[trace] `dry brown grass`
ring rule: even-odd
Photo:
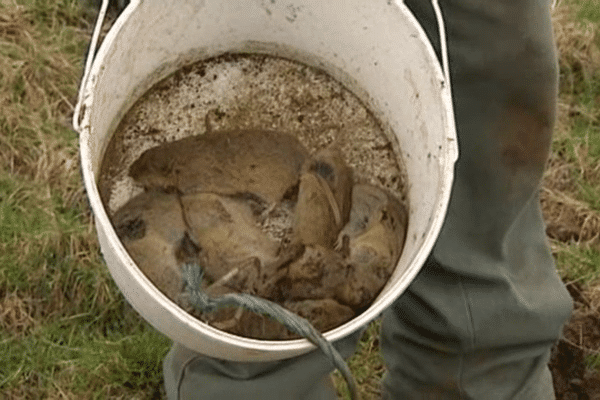
[[[553,12],[552,17],[556,42],[559,53],[559,63],[562,70],[576,71],[581,73],[580,79],[587,80],[592,79],[597,71],[600,60],[600,52],[597,29],[592,22],[579,20],[576,16],[579,7],[576,2],[560,1]],[[574,88],[579,82],[576,75],[562,80],[563,87]],[[563,98],[567,93],[563,89]]]
[[[585,2],[579,1],[564,1],[555,11],[553,16],[558,49],[561,77],[557,127],[553,145],[553,150],[543,182],[541,202],[553,251],[558,260],[559,269],[574,300],[575,308],[571,319],[565,328],[561,340],[552,357],[563,362],[552,366],[558,398],[563,399],[580,396],[589,391],[585,398],[596,398],[600,393],[600,323],[600,282],[599,278],[600,244],[600,190],[600,159],[598,150],[600,146],[600,37],[597,24],[575,17]],[[595,370],[586,370],[585,358],[589,369],[592,365]]]
[[[541,198],[544,215],[548,224],[547,232],[550,238],[563,242],[571,241],[582,244],[600,246],[600,211],[587,202],[583,201],[580,194],[580,182],[600,186],[600,161],[589,156],[592,137],[586,136],[585,140],[572,141],[572,135],[576,122],[575,117],[586,120],[593,126],[599,126],[600,107],[593,109],[583,106],[580,98],[582,82],[600,78],[598,72],[600,68],[600,42],[598,34],[592,23],[576,22],[574,15],[576,8],[563,2],[554,12],[553,18],[561,71],[561,90],[558,108],[558,116],[554,141],[555,145],[544,177]],[[568,146],[562,144],[568,142]]]
[[[0,159],[0,397],[13,400],[28,399],[150,398],[160,383],[160,360],[168,346],[166,340],[147,326],[136,313],[128,309],[101,259],[95,232],[80,177],[77,137],[70,123],[82,69],[83,57],[90,33],[90,24],[83,19],[78,0],[0,0]]]
[[[79,22],[77,10],[62,9],[57,6],[44,8],[42,17],[33,13],[32,8],[5,1],[0,6],[0,113],[0,202],[12,214],[2,218],[4,232],[1,232],[0,250],[5,256],[3,268],[0,268],[0,329],[16,337],[23,336],[43,324],[54,315],[66,314],[73,308],[72,304],[90,296],[89,288],[79,279],[81,268],[100,268],[97,242],[80,178],[76,134],[69,128],[78,82],[74,78],[80,75],[83,50],[88,36],[85,20]],[[101,299],[107,296],[107,283],[100,278],[96,298]],[[22,276],[27,283],[15,282],[14,275]],[[21,272],[7,271],[13,265],[20,266]],[[70,267],[57,267],[57,263],[61,265],[70,264]]]
[[[46,32],[36,24],[32,15],[22,6],[0,8],[0,46],[2,53],[9,56],[0,58],[0,70],[2,74],[2,89],[0,93],[0,106],[3,110],[0,122],[2,133],[0,137],[0,162],[4,170],[12,174],[16,174],[38,182],[46,182],[51,189],[61,189],[64,193],[81,192],[80,185],[64,185],[69,182],[74,182],[78,172],[78,161],[76,148],[67,141],[74,138],[69,131],[68,115],[72,113],[77,84],[72,78],[78,75],[76,71],[80,69],[80,61],[64,51],[59,40],[45,36]],[[64,32],[65,46],[69,46],[73,38],[78,32],[72,29]],[[80,41],[83,45],[84,36],[82,30]]]

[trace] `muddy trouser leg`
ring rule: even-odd
[[[319,351],[314,351],[302,356],[283,361],[262,363],[244,363],[224,361],[203,356],[178,344],[174,344],[164,361],[163,366],[166,392],[169,400],[209,399],[226,400],[280,400],[284,399],[321,400],[336,400],[336,394],[328,375],[333,369],[330,361]],[[359,331],[334,344],[345,359],[353,353],[361,334]]]
[[[550,0],[440,0],[447,26],[455,112],[460,154],[455,170],[455,181],[446,220],[429,260],[411,286],[384,315],[382,330],[382,351],[388,370],[384,380],[384,399],[554,399],[552,380],[547,364],[551,349],[571,311],[572,301],[557,274],[546,237],[538,197],[540,180],[550,147],[557,93],[557,64],[550,19]],[[437,46],[438,40],[432,12],[426,0],[405,0]]]

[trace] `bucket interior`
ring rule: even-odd
[[[449,197],[457,148],[450,94],[432,49],[416,21],[402,3],[390,1],[365,2],[361,0],[346,1],[342,9],[336,2],[255,0],[211,1],[173,0],[167,3],[132,1],[111,29],[96,56],[89,79],[82,88],[83,92],[80,120],[80,143],[84,181],[94,214],[101,247],[112,276],[128,300],[144,318],[167,336],[189,348],[209,356],[240,361],[260,361],[282,359],[302,354],[314,348],[307,340],[263,341],[237,337],[219,331],[191,317],[155,288],[136,266],[117,237],[101,201],[97,185],[104,153],[114,131],[127,110],[155,83],[185,65],[225,53],[258,53],[283,57],[324,70],[356,95],[375,115],[388,135],[395,138],[403,167],[408,176],[409,224],[403,253],[389,282],[369,309],[349,322],[324,334],[328,340],[337,340],[357,330],[376,317],[402,293],[416,275],[431,250],[442,224]]]

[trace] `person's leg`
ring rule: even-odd
[[[330,361],[319,351],[314,351],[302,356],[278,362],[258,363],[244,363],[219,360],[201,355],[178,344],[174,344],[164,361],[163,368],[166,392],[169,400],[212,399],[235,400],[239,399],[258,400],[300,399],[305,400],[329,400],[336,399],[336,393],[328,374],[334,369]],[[344,358],[349,357],[354,351],[362,332],[357,332],[334,344]]]
[[[455,180],[446,220],[429,260],[411,286],[385,314],[382,326],[382,351],[388,370],[383,383],[384,399],[554,399],[551,375],[547,367],[550,351],[571,311],[572,301],[557,274],[545,233],[538,197],[540,181],[550,148],[557,94],[557,63],[550,19],[550,0],[441,0],[446,23],[460,157],[455,168]],[[439,51],[436,25],[428,0],[405,0]]]

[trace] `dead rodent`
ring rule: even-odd
[[[348,307],[343,305],[332,299],[310,299],[299,301],[288,301],[283,304],[286,309],[310,321],[314,328],[321,332],[325,332],[338,326],[348,321],[354,316],[354,312]],[[291,332],[279,322],[260,314],[256,314],[245,311],[240,318],[240,323],[235,327],[239,332],[234,333],[253,338],[265,340],[285,340],[301,338],[298,334]]]
[[[339,326],[353,318],[355,314],[352,309],[330,298],[323,299],[313,299],[298,301],[289,301],[284,303],[284,307],[293,312],[310,321],[317,330],[321,332],[325,332]]]
[[[236,335],[263,340],[283,340],[301,338],[296,333],[291,332],[278,321],[264,315],[254,313],[246,310],[229,308],[221,310],[215,313],[200,317],[216,328]],[[354,315],[354,311],[332,299],[311,299],[298,301],[287,301],[283,303],[283,307],[296,314],[310,321],[314,328],[321,332],[325,332],[338,326],[350,320]]]
[[[344,303],[362,307],[368,304],[383,287],[390,277],[398,261],[404,245],[408,220],[408,213],[406,208],[392,195],[380,188],[366,184],[358,184],[353,187],[353,203],[349,222],[343,229],[340,236],[342,242],[348,237],[348,263],[355,267],[352,279],[337,291],[338,299]]]
[[[183,284],[177,252],[185,236],[186,228],[177,196],[157,191],[149,191],[134,197],[118,210],[111,219],[117,234],[132,258],[141,270],[159,290],[173,300],[177,299],[183,288]]]
[[[374,236],[372,240],[383,243],[389,247],[389,251],[393,258],[399,256],[404,243],[408,219],[408,214],[406,208],[392,195],[385,190],[369,184],[360,183],[353,186],[352,191],[352,206],[348,223],[344,226],[340,233],[335,248],[341,249],[344,239],[356,243],[361,243],[379,232],[382,240]],[[383,238],[394,238],[394,240],[387,240]],[[363,236],[369,232],[372,232],[367,236]]]
[[[307,160],[302,170],[298,192],[298,198],[294,215],[293,227],[295,239],[306,245],[318,245],[326,247],[332,247],[340,231],[348,220],[350,211],[353,176],[352,169],[347,165],[338,149],[333,146],[320,151]]]
[[[331,249],[316,245],[318,246],[308,246],[300,258],[291,263],[287,269],[286,273],[279,282],[285,297],[290,300],[296,301],[300,300],[334,298],[336,297],[336,290],[347,283],[347,279],[353,278],[346,275],[344,271],[349,271],[349,266],[342,254]]]
[[[337,143],[329,146],[315,153],[304,165],[302,169],[302,173],[314,173],[323,178],[332,192],[336,204],[339,211],[339,222],[343,226],[348,220],[351,207],[351,200],[353,183],[353,173],[352,168],[346,163]]]
[[[384,190],[371,185],[359,184],[354,186],[352,205],[349,221],[340,234],[347,249],[334,250],[321,246],[308,246],[302,257],[290,264],[286,275],[279,282],[288,298],[294,300],[331,298],[357,311],[369,305],[381,290],[391,275],[399,257],[404,243],[407,219],[407,212],[398,201]]]
[[[147,189],[157,188],[174,189],[184,194],[196,192],[210,192],[222,194],[253,193],[259,196],[269,203],[274,204],[281,200],[286,192],[297,184],[301,168],[308,156],[308,152],[294,136],[285,133],[263,130],[230,130],[214,132],[188,137],[152,148],[144,152],[130,167],[129,175]]]
[[[280,243],[272,239],[259,228],[257,218],[252,209],[252,201],[248,199],[241,199],[209,193],[189,193],[181,196],[181,203],[186,222],[189,226],[189,234],[194,243],[201,249],[205,276],[212,281],[218,280],[230,271],[233,266],[255,259],[262,266],[275,262],[279,253]]]

